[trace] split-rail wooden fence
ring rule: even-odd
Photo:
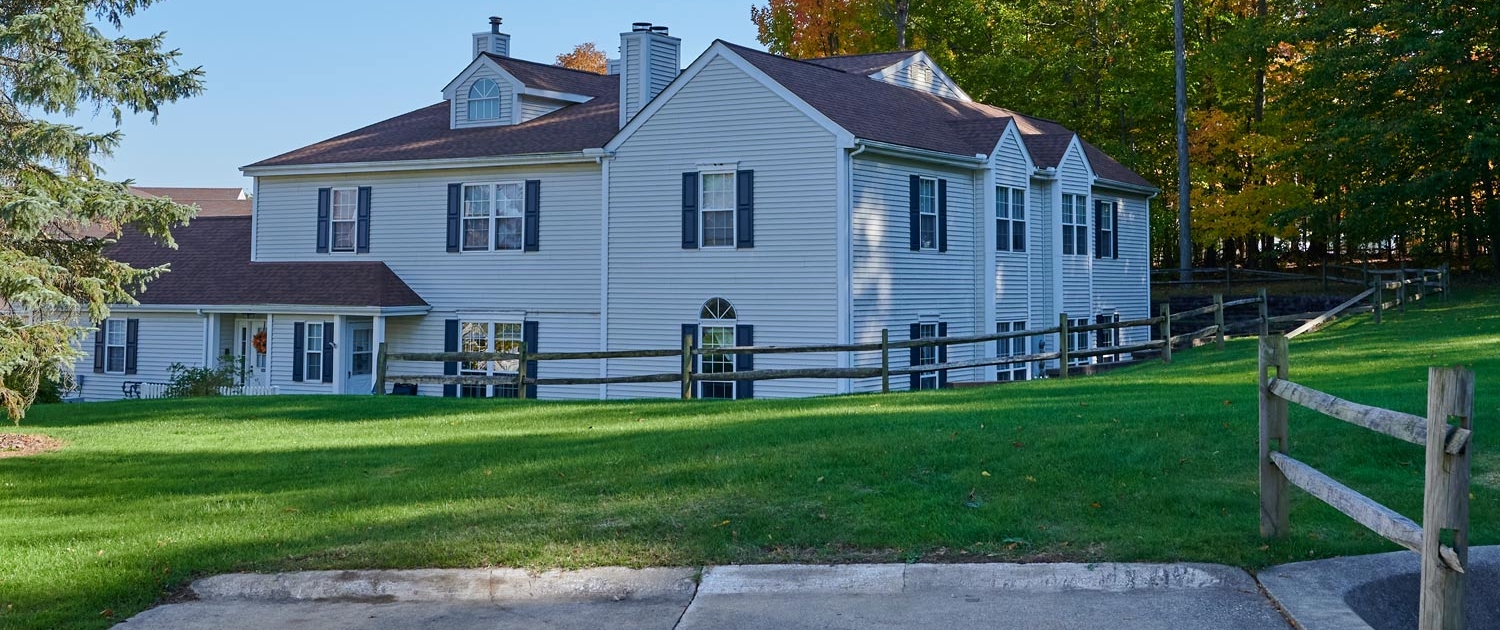
[[[1290,532],[1288,485],[1297,486],[1380,535],[1421,555],[1419,630],[1464,630],[1464,580],[1467,566],[1474,373],[1464,368],[1429,368],[1427,418],[1350,402],[1288,380],[1288,351],[1286,335],[1262,337],[1259,356],[1260,413],[1259,466],[1261,535],[1268,538],[1285,536]],[[1425,447],[1425,485],[1421,525],[1288,455],[1290,402],[1338,419]]]

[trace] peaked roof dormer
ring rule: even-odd
[[[452,129],[513,125],[523,123],[571,105],[585,103],[611,94],[617,90],[618,78],[543,64],[482,52],[456,77],[443,88],[443,98],[450,103],[450,125]]]
[[[935,95],[940,97],[969,102],[974,100],[952,80],[925,51],[918,50],[830,57],[806,60],[812,63],[852,74],[863,75],[875,80]]]

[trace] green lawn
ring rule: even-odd
[[[0,628],[102,627],[137,612],[197,576],[232,571],[392,567],[655,565],[788,561],[1130,560],[1218,562],[1253,567],[1314,557],[1387,551],[1395,548],[1303,494],[1294,498],[1291,538],[1265,543],[1257,534],[1255,341],[1246,338],[1220,352],[1208,347],[1178,353],[1174,366],[1142,365],[1095,377],[938,392],[791,401],[554,403],[314,397],[111,403],[38,407],[20,429],[65,439],[66,450],[36,457],[0,459]],[[1458,292],[1448,305],[1432,300],[1377,327],[1361,316],[1292,342],[1292,379],[1361,402],[1424,414],[1426,365],[1464,363],[1479,371],[1472,516],[1474,543],[1500,543],[1500,466],[1495,375],[1500,372],[1500,290]],[[1420,517],[1422,449],[1304,412],[1292,416],[1292,453],[1410,516]]]

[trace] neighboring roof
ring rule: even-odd
[[[886,68],[897,64],[917,54],[918,51],[898,51],[855,55],[834,56],[805,60],[811,63],[853,74],[868,76]]]
[[[195,219],[188,225],[175,228],[172,234],[179,248],[168,249],[142,233],[127,228],[118,242],[106,247],[106,256],[139,268],[169,264],[171,270],[147,284],[145,289],[134,296],[144,305],[294,305],[352,307],[427,306],[426,302],[381,261],[251,263],[249,250],[251,218],[247,217],[211,217]]]
[[[177,203],[197,206],[199,210],[199,217],[234,216],[250,216],[253,204],[242,188],[160,187],[149,187],[131,186],[130,192],[138,196],[151,198],[160,197],[168,198]]]
[[[991,153],[1009,121],[1014,119],[1036,167],[1058,166],[1075,133],[1060,124],[985,104],[954,100],[870,79],[853,57],[800,61],[721,41],[720,42],[858,138],[966,156]],[[1085,151],[1098,176],[1131,184],[1151,187],[1150,183],[1089,144]],[[879,55],[867,55],[871,64],[887,61]],[[854,73],[834,66],[855,67]]]
[[[451,129],[450,104],[445,101],[250,165],[256,167],[488,157],[531,154],[572,152],[601,147],[618,131],[618,76],[603,75],[503,57],[489,57],[529,87],[596,97],[586,103],[572,105],[521,124],[471,128]]]

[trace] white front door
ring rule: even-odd
[[[269,342],[266,319],[241,319],[236,321],[234,344],[235,358],[243,360],[245,375],[244,385],[251,387],[262,387],[267,385],[267,357],[266,352]]]
[[[371,394],[373,389],[374,341],[372,322],[351,320],[345,328],[346,334],[343,347],[349,349],[344,364],[347,368],[344,389],[345,394]]]

